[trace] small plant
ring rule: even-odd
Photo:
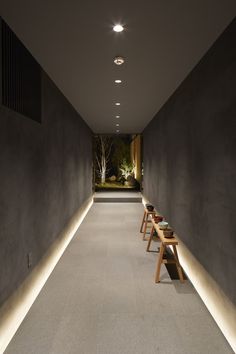
[[[123,159],[123,160],[119,169],[120,169],[122,175],[125,179],[126,181],[129,175],[133,175],[134,173],[134,164],[131,162],[129,162],[125,159]]]

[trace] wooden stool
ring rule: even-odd
[[[160,282],[160,273],[161,265],[164,263],[172,263],[176,264],[177,269],[179,277],[181,282],[184,282],[183,274],[181,266],[179,262],[179,260],[176,246],[178,245],[178,240],[174,237],[170,238],[166,238],[164,235],[163,231],[159,228],[158,224],[155,223],[154,219],[151,220],[153,225],[150,236],[149,241],[147,248],[147,251],[149,251],[151,242],[153,238],[153,234],[155,229],[160,239],[161,243],[160,251],[157,263],[155,278],[155,283]],[[173,250],[174,259],[164,259],[164,253],[167,246],[172,246]]]
[[[148,224],[152,222],[152,216],[154,216],[155,215],[155,211],[150,211],[145,208],[140,230],[140,233],[143,233],[143,240],[146,240],[146,237],[145,239]],[[151,218],[148,217],[150,217],[151,215]]]

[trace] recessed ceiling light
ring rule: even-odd
[[[116,126],[119,127],[119,124],[117,122]]]
[[[115,79],[115,83],[121,83],[123,81],[119,79],[117,79],[116,81]]]
[[[116,56],[114,59],[114,63],[117,65],[122,65],[124,62],[125,61],[123,57],[119,56]]]
[[[119,133],[121,131],[117,129],[116,132]]]
[[[119,117],[120,119],[120,115],[116,115],[117,120]]]
[[[122,25],[118,24],[114,26],[113,25],[113,30],[116,32],[121,32],[125,29],[124,28]]]
[[[121,104],[118,102],[116,102],[115,105],[119,106]]]

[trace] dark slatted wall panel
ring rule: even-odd
[[[2,104],[9,108],[37,121],[41,123],[41,67],[32,56],[4,21],[1,21],[2,49]]]

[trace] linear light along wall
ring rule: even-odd
[[[225,294],[220,287],[188,249],[184,243],[180,239],[177,234],[178,243],[178,252],[180,263],[188,277],[191,282],[204,303],[220,329],[228,342],[236,354],[236,309],[234,305],[228,298]],[[142,201],[144,205],[149,202],[143,197]]]
[[[192,254],[181,240],[177,237],[179,242],[178,251],[180,262],[183,268],[191,282],[209,311],[222,332],[230,345],[236,354],[236,309],[232,302],[228,298],[222,290],[221,288]]]
[[[93,203],[93,199],[89,198],[77,212],[65,228],[60,234],[58,238],[50,248],[47,253],[20,287],[6,302],[0,310],[0,353],[3,353],[32,305],[40,292],[45,283],[73,237]]]

